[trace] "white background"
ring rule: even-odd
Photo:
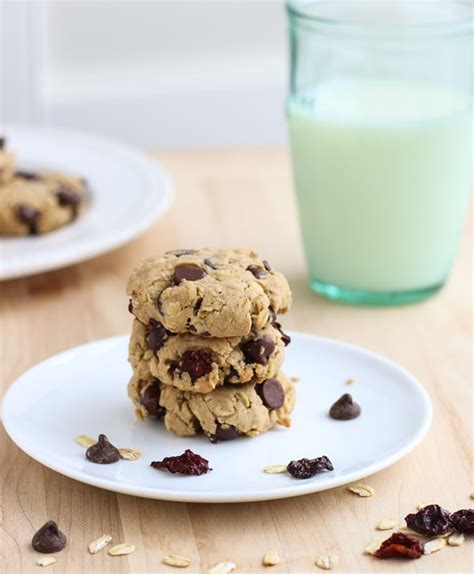
[[[28,1],[0,0],[0,36],[1,62],[0,109],[2,121],[67,126],[115,136],[146,147],[182,147],[275,144],[285,141],[284,103],[287,71],[287,46],[284,1],[185,1],[167,0]]]

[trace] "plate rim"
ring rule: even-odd
[[[175,195],[175,189],[171,177],[158,160],[148,156],[144,151],[139,148],[115,139],[89,132],[52,126],[35,126],[13,123],[5,123],[2,127],[5,133],[24,132],[31,131],[44,134],[45,137],[69,137],[77,140],[82,139],[110,149],[116,153],[126,155],[134,161],[135,165],[140,167],[142,173],[146,173],[146,178],[149,184],[153,179],[154,194],[159,184],[161,201],[153,203],[153,207],[146,211],[141,220],[100,241],[100,245],[93,242],[86,242],[83,246],[75,245],[72,253],[66,258],[62,258],[59,262],[53,257],[48,261],[30,265],[26,268],[16,267],[3,269],[0,265],[0,281],[6,281],[34,275],[74,265],[99,256],[122,246],[142,234],[167,212],[173,202]],[[5,242],[11,238],[3,238]]]
[[[310,339],[361,354],[371,359],[383,363],[401,374],[407,380],[423,401],[425,409],[422,421],[417,431],[405,445],[396,452],[360,469],[329,481],[315,482],[308,480],[289,489],[287,486],[269,490],[257,490],[247,494],[235,495],[224,493],[193,492],[177,490],[172,491],[158,488],[142,487],[138,488],[130,485],[114,482],[110,479],[95,477],[73,469],[65,469],[62,465],[53,463],[46,457],[32,453],[15,434],[5,414],[5,408],[13,394],[13,387],[29,375],[33,370],[44,367],[53,362],[60,360],[72,352],[83,351],[89,347],[102,346],[113,346],[129,339],[129,333],[96,340],[67,349],[42,360],[27,370],[14,380],[5,393],[0,406],[0,418],[7,434],[19,449],[41,464],[62,475],[86,484],[117,493],[158,500],[189,503],[233,503],[267,501],[296,497],[332,489],[362,479],[391,466],[412,452],[424,439],[431,425],[433,414],[432,404],[428,393],[420,381],[408,370],[382,355],[363,347],[340,340],[297,331],[288,331],[293,338]]]

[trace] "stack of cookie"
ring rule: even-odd
[[[204,249],[171,251],[160,257],[150,258],[141,262],[131,275],[127,290],[130,300],[129,310],[135,316],[129,348],[129,359],[134,373],[129,385],[129,395],[135,405],[139,418],[163,419],[167,429],[181,436],[190,436],[203,432],[213,442],[233,439],[239,435],[256,436],[279,424],[288,427],[295,400],[294,384],[280,369],[283,363],[285,346],[290,342],[277,320],[277,314],[286,312],[291,304],[291,293],[285,277],[273,269],[253,251],[241,249],[219,250]]]
[[[18,170],[16,166],[16,157],[14,152],[6,148],[5,138],[0,137],[0,235],[34,235],[46,233],[63,226],[75,220],[79,214],[83,205],[86,184],[84,180],[61,173],[55,172],[35,172]]]

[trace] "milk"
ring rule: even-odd
[[[378,80],[344,80],[331,81],[314,90],[310,90],[288,101],[288,118],[295,183],[307,260],[312,280],[350,289],[378,292],[419,290],[442,284],[448,273],[461,232],[471,187],[473,154],[471,102],[464,93],[429,84]]]

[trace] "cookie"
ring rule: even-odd
[[[5,150],[6,142],[5,138],[0,137],[0,184],[4,184],[9,182],[13,178],[15,171],[15,163],[16,157],[14,152],[6,149]]]
[[[135,373],[146,379],[153,377],[159,379],[162,383],[173,386],[181,390],[199,393],[207,393],[226,383],[240,384],[250,382],[259,383],[274,376],[280,369],[284,359],[284,349],[290,338],[270,322],[263,329],[253,332],[248,337],[216,338],[208,338],[190,334],[178,335],[171,333],[154,320],[146,327],[136,319],[133,324],[129,348],[129,360]]]
[[[163,420],[167,429],[179,436],[191,436],[204,432],[212,442],[230,440],[240,435],[257,436],[278,424],[287,427],[291,425],[290,414],[294,407],[296,396],[294,384],[281,371],[277,376],[258,386],[252,383],[241,385],[226,385],[206,394],[185,392],[168,385],[161,384],[157,379],[146,381],[135,375],[129,383],[129,394],[136,407],[137,414],[141,419],[151,418]]]
[[[252,329],[262,329],[268,322],[273,313],[285,313],[291,305],[291,292],[285,276],[271,268],[270,264],[253,251],[244,249],[206,249],[197,250],[181,250],[168,252],[162,256],[145,259],[134,270],[128,283],[127,292],[130,298],[130,310],[142,323],[147,324],[153,319],[164,325],[166,329],[174,333],[189,333],[213,337],[241,337],[249,335]]]
[[[0,187],[0,235],[30,235],[43,234],[63,226],[76,219],[84,203],[85,187],[84,181],[80,179],[53,172],[44,172],[38,173],[17,171],[12,180]]]

